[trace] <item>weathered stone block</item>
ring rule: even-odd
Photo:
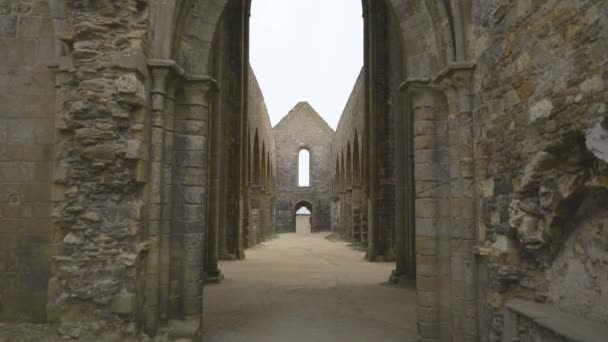
[[[207,121],[197,120],[177,120],[175,124],[175,131],[180,134],[190,135],[194,135],[203,136],[208,134],[208,125]]]
[[[207,140],[206,136],[175,134],[175,147],[177,150],[188,151],[204,151],[207,145]]]
[[[178,193],[183,200],[185,204],[198,204],[202,203],[205,197],[206,192],[206,188],[202,186],[186,186],[184,187],[179,187]]]
[[[34,141],[34,133],[36,124],[36,120],[32,119],[12,119],[8,121],[8,144],[19,144],[30,143]]]
[[[206,186],[206,170],[201,168],[192,168],[184,167],[180,169],[180,170],[175,180],[178,184],[185,186]]]
[[[201,167],[201,168],[205,166],[207,162],[207,153],[204,151],[186,151],[182,152],[175,152],[175,161],[176,165],[180,166],[189,167]]]
[[[17,25],[18,21],[17,16],[13,15],[0,15],[0,38],[15,38],[17,31]]]
[[[28,16],[24,17],[21,17],[19,21],[19,34],[21,37],[42,38],[50,38],[54,36],[54,31],[52,19],[48,17],[43,17]]]
[[[117,295],[113,298],[111,305],[111,311],[114,313],[128,315],[126,314],[131,314],[135,312],[137,306],[136,298],[135,294],[126,292],[122,292]]]

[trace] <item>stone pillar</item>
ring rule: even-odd
[[[216,82],[208,76],[187,76],[184,82],[181,97],[179,98],[175,132],[175,147],[176,177],[175,182],[173,216],[174,227],[181,243],[180,300],[181,318],[185,321],[183,335],[199,335],[202,322],[202,288],[205,275],[204,268],[206,221],[208,149],[208,140],[209,92],[218,88]]]
[[[402,115],[395,118],[395,147],[396,191],[395,233],[396,243],[396,269],[392,272],[390,280],[391,284],[405,283],[407,280],[416,279],[416,259],[415,242],[416,238],[415,225],[415,207],[414,152],[414,140],[413,117],[411,108]]]
[[[449,114],[448,122],[449,150],[450,214],[450,237],[451,243],[450,258],[451,262],[450,283],[452,293],[451,298],[451,316],[452,336],[455,341],[476,341],[477,337],[476,314],[476,267],[474,257],[474,247],[476,243],[475,202],[475,188],[473,150],[473,124],[471,91],[474,64],[468,63],[452,64],[436,81],[447,95]]]
[[[332,208],[331,207],[332,212],[331,231],[336,234],[339,234],[339,214],[340,216],[339,209],[340,208],[339,201],[339,197],[335,191],[335,184],[334,186],[334,192],[332,198],[331,204]]]
[[[368,251],[367,258],[371,261],[395,261],[394,246],[394,198],[393,153],[392,149],[393,139],[390,102],[390,82],[391,76],[390,61],[389,22],[388,10],[384,1],[368,1],[369,7],[366,12],[366,64],[366,127],[364,139],[366,149],[368,193]]]
[[[164,150],[163,179],[162,181],[163,185],[160,246],[160,314],[161,322],[167,323],[170,315],[170,301],[172,253],[171,252],[173,188],[174,168],[174,161],[173,154],[174,150],[176,91],[182,80],[182,77],[170,77],[167,87],[167,91],[165,97],[164,141]],[[181,75],[183,71],[177,68],[175,76]]]
[[[169,257],[169,253],[166,240],[161,243],[162,237],[167,238],[167,234],[162,232],[164,206],[167,205],[164,189],[165,155],[165,108],[169,79],[177,70],[175,62],[162,60],[150,60],[148,64],[152,78],[152,111],[150,121],[150,140],[149,173],[150,181],[148,189],[148,209],[147,224],[148,254],[146,260],[144,307],[143,306],[144,328],[148,335],[154,336],[158,328],[161,314],[161,270]],[[163,293],[168,291],[168,280],[164,285]]]
[[[361,223],[362,218],[361,215],[361,204],[362,190],[360,185],[356,184],[352,188],[352,231],[353,231],[352,235],[354,242],[363,242],[362,239],[361,228],[362,230]]]
[[[224,278],[218,266],[220,243],[220,236],[225,240],[225,231],[220,235],[220,231],[225,230],[221,217],[222,213],[222,184],[221,180],[224,170],[222,160],[223,148],[225,136],[225,132],[223,128],[222,101],[225,94],[220,93],[219,96],[215,96],[211,102],[210,110],[209,155],[209,182],[207,216],[208,228],[206,258],[206,283],[218,283]],[[221,48],[215,47],[221,52]],[[216,61],[216,63],[221,63],[221,61]]]
[[[339,214],[340,212],[339,219],[339,227],[340,235],[345,238],[349,238],[349,236],[347,230],[347,217],[348,215],[346,199],[346,191],[342,189],[341,189],[339,193],[339,207],[340,205]]]
[[[250,185],[249,194],[248,198],[249,198],[249,221],[247,236],[246,247],[252,247],[256,245],[260,236],[261,223],[260,220],[260,206],[262,191],[261,185],[253,184],[255,185]]]
[[[63,241],[61,248],[53,245],[53,275],[48,284],[47,318],[51,322],[75,323],[83,330],[90,329],[93,322],[105,321],[113,332],[124,334],[126,339],[131,338],[139,318],[143,294],[143,274],[138,272],[145,268],[147,253],[144,231],[148,188],[148,148],[146,144],[149,140],[148,73],[143,52],[136,49],[98,53],[94,57],[80,53],[83,49],[75,49],[69,57],[61,58],[57,78],[57,100],[56,127],[58,131],[52,200],[56,205],[52,214],[57,226],[53,242]],[[112,32],[123,32],[129,28],[118,26],[115,31],[111,30],[97,37],[100,45],[110,42],[117,36]],[[93,22],[100,16],[93,10],[87,18]],[[98,67],[99,73],[85,72]]]
[[[415,201],[417,304],[418,334],[423,341],[446,341],[451,339],[443,333],[447,330],[442,325],[444,321],[446,299],[441,296],[446,285],[444,279],[445,251],[449,251],[450,247],[447,232],[449,226],[448,209],[449,205],[447,197],[449,192],[447,180],[447,137],[446,116],[440,108],[443,99],[437,90],[431,88],[428,80],[407,80],[403,86],[411,102],[414,120],[414,157],[416,197]]]
[[[68,85],[71,79],[69,69],[71,62],[68,58],[59,59],[59,64],[49,66],[54,78],[55,86],[55,108],[56,106],[55,125],[56,132],[54,151],[54,163],[53,182],[51,190],[51,198],[54,208],[60,208],[66,205],[67,201],[66,193],[67,187],[67,180],[68,164],[64,159],[65,152],[59,153],[69,142],[71,134],[62,115],[63,107],[65,99],[69,96],[69,89]],[[50,323],[62,322],[63,304],[55,299],[62,297],[60,277],[56,275],[49,279],[47,290],[47,318]],[[61,222],[55,222],[52,226],[50,235],[54,237],[49,247],[49,254],[53,257],[58,256],[62,254],[63,245],[62,240],[64,235]],[[55,268],[52,272],[56,273],[56,266],[60,263],[56,263]]]
[[[352,195],[353,191],[350,183],[345,190],[345,208],[347,215],[345,215],[345,236],[350,240],[354,239],[353,221],[352,212]]]

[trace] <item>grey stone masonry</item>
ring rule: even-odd
[[[275,137],[276,149],[276,167],[275,190],[277,198],[275,204],[275,227],[278,232],[295,232],[296,207],[305,204],[312,207],[312,231],[329,230],[331,226],[330,215],[331,210],[330,203],[332,185],[331,158],[331,144],[334,137],[334,132],[312,107],[306,102],[300,102],[273,129]],[[303,148],[310,152],[310,187],[298,187],[298,155]]]

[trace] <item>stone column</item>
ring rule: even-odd
[[[354,239],[354,235],[352,211],[352,195],[353,191],[350,183],[345,190],[345,209],[347,214],[345,217],[345,235],[349,240]]]
[[[201,333],[202,315],[202,289],[204,278],[204,268],[207,192],[208,143],[209,91],[218,89],[216,82],[208,76],[186,76],[178,106],[175,133],[175,152],[176,172],[173,214],[174,228],[177,232],[181,241],[181,251],[180,294],[181,317],[185,322],[183,335],[197,335]]]
[[[220,236],[225,239],[225,233],[220,234],[220,230],[225,230],[225,227],[220,226],[221,222],[222,189],[221,178],[224,170],[222,160],[224,132],[223,127],[222,99],[225,94],[221,93],[214,97],[211,105],[209,141],[209,184],[207,216],[208,225],[206,266],[207,270],[206,283],[218,283],[223,280],[223,276],[218,266],[220,243]]]
[[[367,149],[368,213],[367,217],[369,234],[368,257],[369,261],[394,261],[394,208],[393,157],[392,144],[394,139],[392,129],[390,101],[390,80],[392,71],[390,67],[389,17],[386,5],[383,1],[369,1],[366,18],[368,32],[366,32],[366,63],[367,67],[366,80],[366,135],[364,139]]]
[[[67,188],[68,164],[65,159],[65,152],[61,152],[69,142],[71,135],[64,118],[61,114],[63,110],[64,102],[69,95],[69,87],[67,86],[71,80],[71,76],[69,70],[71,62],[68,58],[59,59],[57,64],[48,66],[53,76],[55,91],[55,105],[56,109],[55,122],[56,135],[54,145],[53,154],[54,158],[53,183],[51,189],[51,198],[54,208],[60,208],[66,205],[67,201],[66,192]],[[55,269],[53,277],[49,279],[47,290],[47,320],[51,323],[57,323],[62,321],[63,302],[56,300],[62,296],[61,281]],[[51,234],[54,238],[49,246],[49,254],[53,257],[62,255],[63,251],[63,243],[62,239],[64,235],[61,222],[54,222],[51,229]]]
[[[413,148],[414,142],[413,116],[410,108],[403,115],[396,117],[394,123],[396,131],[395,140],[396,195],[395,231],[396,245],[396,268],[391,275],[390,282],[394,284],[404,283],[408,280],[415,279],[416,275],[416,259],[415,242],[416,238],[415,225],[415,215],[414,158],[414,152]]]
[[[362,242],[361,225],[361,204],[362,190],[360,184],[355,184],[352,188],[352,230],[353,232],[352,237],[355,242]]]
[[[152,111],[150,121],[150,133],[149,174],[150,180],[148,191],[147,239],[149,248],[146,260],[145,287],[146,287],[143,311],[144,319],[144,328],[147,334],[154,336],[158,328],[160,316],[161,270],[162,266],[161,255],[161,235],[163,215],[163,206],[166,202],[163,197],[165,162],[165,108],[168,82],[171,75],[176,69],[176,65],[173,61],[157,60],[152,60],[148,62],[152,80]],[[162,258],[169,258],[168,249]]]
[[[452,64],[440,75],[436,81],[447,95],[449,114],[448,122],[449,138],[450,221],[451,227],[450,234],[451,246],[450,255],[451,265],[450,280],[452,293],[451,298],[451,316],[452,334],[455,341],[476,341],[477,336],[476,315],[476,267],[474,257],[474,247],[476,243],[475,222],[475,194],[473,148],[473,126],[471,93],[474,64],[470,63]]]
[[[168,318],[169,284],[170,250],[171,218],[171,191],[170,187],[172,171],[172,153],[174,121],[173,116],[176,86],[184,72],[171,60],[147,60],[152,79],[152,106],[150,144],[150,174],[148,224],[148,239],[150,248],[146,268],[146,298],[144,304],[145,329],[148,334],[154,335],[160,322],[166,322]]]
[[[246,242],[248,247],[252,247],[256,245],[258,241],[260,235],[259,230],[261,229],[260,224],[260,199],[262,192],[261,186],[257,184],[254,184],[249,186],[249,208],[248,212],[249,212],[248,238]]]
[[[170,277],[172,258],[171,250],[172,218],[172,202],[173,190],[174,162],[173,158],[174,144],[176,91],[181,82],[182,78],[177,76],[182,75],[183,71],[178,68],[174,77],[170,77],[167,87],[167,91],[165,97],[164,141],[164,155],[165,155],[163,167],[163,195],[161,223],[160,250],[161,263],[160,278],[160,314],[161,322],[168,323],[170,307],[170,294],[171,282]]]
[[[447,196],[449,192],[447,180],[447,138],[446,117],[440,108],[442,101],[440,94],[429,85],[430,80],[409,80],[404,83],[403,88],[406,92],[412,105],[414,121],[414,157],[416,197],[415,201],[417,304],[417,315],[420,338],[426,341],[445,341],[441,323],[446,322],[443,318],[445,299],[441,297],[444,271],[440,265],[445,264],[443,251],[449,251],[449,242],[446,236],[449,225]]]

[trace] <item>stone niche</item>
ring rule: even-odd
[[[608,325],[608,166],[605,153],[608,149],[608,133],[599,125],[585,133],[577,132],[566,137],[561,143],[550,146],[537,153],[530,159],[521,179],[519,188],[510,208],[509,222],[515,238],[514,248],[518,248],[521,256],[520,274],[522,278],[520,285],[524,288],[534,289],[536,300],[545,301],[565,312]]]
[[[603,321],[608,325],[608,188],[595,188],[588,191],[584,196],[584,200],[574,215],[574,230],[569,234],[547,274],[548,284],[548,299],[562,309],[571,313]]]

